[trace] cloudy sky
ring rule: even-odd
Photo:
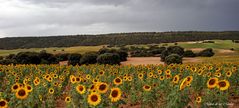
[[[210,31],[233,30],[239,30],[239,0],[0,0],[0,37],[23,36],[35,36],[54,35],[77,34],[100,34],[105,33],[128,32],[139,32],[162,31],[184,31],[195,30]]]

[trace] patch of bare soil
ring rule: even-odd
[[[219,53],[224,54],[230,54],[236,52],[231,50],[226,50],[222,49],[218,51]]]
[[[164,64],[164,62],[161,62],[161,58],[159,57],[130,57],[126,60],[128,61],[121,62],[122,65],[141,65],[156,64]],[[183,58],[183,63],[193,63],[200,62],[202,61],[198,58]]]

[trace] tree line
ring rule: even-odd
[[[213,32],[209,32],[189,31],[186,31],[182,32],[152,32],[120,33],[110,34],[88,35],[75,35],[59,36],[37,37],[17,37],[1,38],[0,41],[0,49],[8,49],[29,48],[40,48],[57,47],[61,47],[82,46],[87,46],[106,45],[122,45],[143,44],[152,44],[167,43],[183,41],[193,41],[212,40],[216,39],[225,40],[237,40],[235,41],[236,43],[239,38],[239,31],[233,31]]]

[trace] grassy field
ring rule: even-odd
[[[59,48],[55,47],[49,48],[37,48],[23,49],[7,50],[0,50],[0,56],[6,56],[10,54],[16,54],[20,52],[24,52],[28,51],[33,52],[31,51],[37,52],[41,52],[39,51],[45,50],[50,53],[56,54],[57,53],[80,53],[82,54],[86,52],[93,51],[98,51],[101,47],[102,49],[103,45],[101,46],[84,46],[68,47],[63,47]]]
[[[211,43],[193,42],[177,42],[178,45],[183,47],[186,49],[191,49],[195,51],[196,53],[199,49],[200,50],[207,48],[213,48],[215,53],[216,53],[214,57],[208,58],[199,58],[203,61],[202,62],[214,61],[227,62],[238,61],[239,59],[239,43],[234,43],[230,40],[215,40],[214,39],[215,43]],[[99,46],[83,46],[69,47],[55,48],[57,47],[47,48],[35,48],[25,49],[7,50],[0,50],[0,56],[5,56],[11,54],[15,54],[19,52],[27,51],[31,51],[40,52],[41,50],[45,50],[50,53],[56,54],[57,53],[80,53],[82,54],[89,51],[97,51],[101,48],[103,48],[103,45]],[[163,44],[159,44],[159,46],[162,46],[166,44],[169,46],[174,45],[174,43],[161,43]],[[134,46],[143,47],[147,47],[147,45],[133,45]],[[234,51],[230,51],[231,48],[234,48]],[[128,47],[131,46],[133,46],[132,45],[128,45]],[[65,51],[62,51],[63,50]]]

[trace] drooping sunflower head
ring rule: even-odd
[[[230,86],[230,85],[229,81],[225,80],[220,80],[217,85],[218,88],[222,91],[227,90]]]
[[[111,99],[111,102],[116,102],[121,99],[122,92],[121,91],[119,88],[112,88],[111,91],[109,98]]]
[[[207,82],[207,86],[210,90],[211,89],[216,87],[218,82],[218,78],[214,77],[216,78],[210,78]]]
[[[86,90],[85,86],[81,85],[77,85],[76,87],[76,91],[80,94],[84,94]]]
[[[143,88],[144,91],[150,91],[151,90],[151,86],[147,85],[144,85]]]
[[[26,99],[28,97],[28,93],[26,89],[24,88],[20,88],[20,90],[19,88],[15,94],[15,96],[19,99]]]
[[[2,99],[0,99],[0,108],[7,108],[8,106],[8,102],[6,100]]]
[[[99,94],[95,92],[94,92],[90,94],[89,94],[87,99],[89,104],[94,106],[98,106],[96,105],[100,104],[101,100],[101,98],[100,94]]]
[[[97,87],[97,89],[99,92],[100,93],[106,93],[108,89],[108,84],[106,83],[101,82],[103,83],[99,83]]]
[[[115,85],[119,85],[122,84],[122,79],[119,77],[118,77],[114,79],[114,83]]]

